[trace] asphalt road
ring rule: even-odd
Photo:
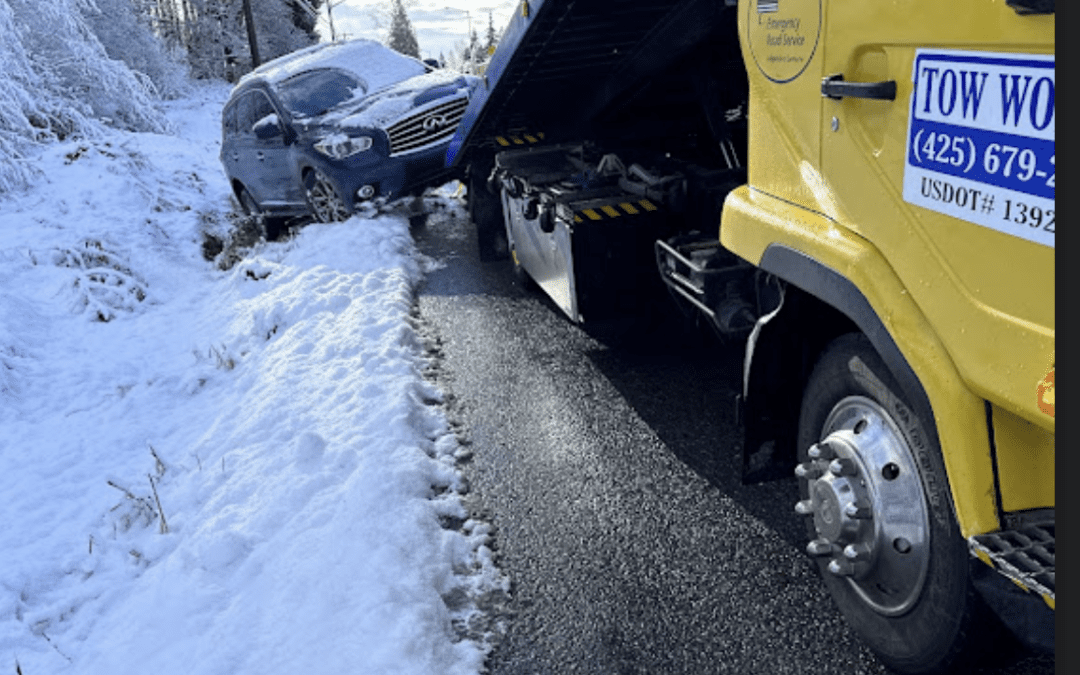
[[[633,349],[609,348],[563,318],[540,293],[522,287],[507,263],[479,263],[471,229],[461,211],[433,213],[426,226],[413,232],[421,251],[437,262],[418,293],[419,323],[435,361],[433,375],[448,397],[451,418],[462,425],[473,455],[463,469],[472,486],[467,503],[473,513],[495,526],[494,547],[499,566],[512,580],[512,593],[503,611],[508,629],[488,662],[491,675],[780,673],[887,673],[841,619],[804,551],[805,535],[792,510],[798,494],[794,479],[742,486],[733,399],[740,385],[741,348],[728,348],[672,325]],[[1021,654],[988,674],[1053,673],[1053,659]]]

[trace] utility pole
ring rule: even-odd
[[[261,63],[258,49],[257,38],[252,13],[251,4],[251,0],[243,0],[243,10],[249,43],[253,69],[257,68]]]

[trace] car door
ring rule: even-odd
[[[241,179],[261,207],[266,210],[280,210],[294,207],[297,201],[298,183],[291,147],[286,138],[284,124],[275,107],[263,91],[255,89],[245,94],[240,100],[237,107],[239,160]],[[271,131],[271,134],[257,132],[257,127]]]
[[[1054,16],[1019,13],[1004,2],[919,0],[905,2],[825,0],[824,76],[842,76],[846,90],[836,82],[821,86],[839,98],[822,97],[821,162],[844,224],[867,238],[883,253],[933,326],[971,389],[1050,431],[1054,423],[1037,408],[1036,386],[1053,367],[1055,345],[1054,246],[1055,205],[1054,74]]]

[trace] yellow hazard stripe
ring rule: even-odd
[[[503,136],[496,136],[495,140],[500,146],[507,147],[514,145],[523,145],[527,143],[533,144],[538,143],[545,138],[544,133],[540,132],[533,133],[525,132],[521,132],[512,135],[510,134]]]
[[[622,202],[615,205],[604,205],[594,208],[584,209],[575,213],[575,222],[579,223],[584,222],[582,216],[593,221],[599,221],[605,218],[617,218],[626,215],[637,215],[644,211],[648,212],[657,211],[658,207],[647,199],[637,200],[637,205],[630,202]]]

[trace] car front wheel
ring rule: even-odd
[[[899,387],[865,336],[851,333],[832,342],[814,368],[804,393],[799,424],[799,480],[801,499],[795,511],[806,516],[811,541],[806,551],[816,558],[825,583],[846,620],[887,666],[900,673],[953,673],[971,664],[979,650],[974,638],[985,640],[992,623],[975,626],[986,614],[969,578],[969,554],[954,515],[941,451],[930,420],[922,419],[902,396]]]
[[[308,172],[305,177],[305,185],[306,197],[310,208],[316,220],[324,223],[345,221],[352,215],[328,178],[320,170],[315,169]]]

